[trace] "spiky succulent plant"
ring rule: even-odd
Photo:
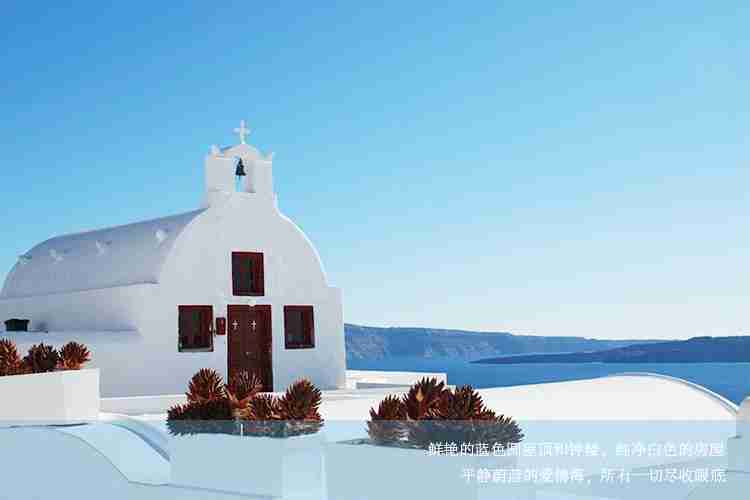
[[[269,394],[261,394],[256,396],[251,400],[250,405],[251,410],[248,416],[248,420],[267,421],[281,419],[279,406],[277,398]]]
[[[273,437],[285,437],[316,433],[324,424],[319,412],[322,396],[320,390],[307,380],[302,379],[292,384],[280,398],[265,394],[261,394],[254,397],[249,404],[249,410],[244,420],[244,434]]]
[[[60,359],[59,364],[61,369],[66,370],[80,370],[82,366],[91,360],[91,355],[88,349],[85,345],[75,342],[69,342],[60,349]]]
[[[323,423],[319,410],[322,399],[320,390],[307,380],[301,380],[291,385],[281,397],[259,393],[261,385],[257,377],[247,372],[236,373],[225,387],[216,371],[202,368],[190,380],[187,404],[175,406],[168,411],[167,422],[170,433],[177,435],[204,433],[223,433],[273,437],[285,437],[315,433],[322,427]]]
[[[470,386],[462,386],[448,392],[439,408],[428,417],[422,420],[410,423],[407,436],[407,441],[411,446],[427,449],[431,443],[441,442],[466,443],[474,444],[483,442],[490,449],[496,446],[506,448],[509,444],[519,442],[524,438],[520,428],[512,418],[497,415],[485,406],[481,396]]]
[[[286,435],[314,434],[323,426],[323,420],[319,412],[322,401],[322,392],[307,379],[301,379],[292,384],[280,398],[278,402],[281,419],[286,423],[285,430]]]
[[[225,397],[223,380],[219,374],[214,369],[203,369],[199,370],[190,380],[187,395],[188,402],[193,403],[221,399]]]
[[[412,420],[418,420],[427,417],[439,409],[444,402],[449,392],[445,387],[445,383],[434,378],[429,378],[425,377],[412,386],[403,399],[407,415]]]
[[[407,418],[406,408],[401,398],[391,395],[382,400],[379,404],[377,411],[373,408],[370,409],[370,420],[367,424],[368,434],[370,438],[374,443],[382,445],[394,444],[402,440],[405,434],[406,429],[404,424]]]
[[[248,411],[243,415],[241,424],[243,429],[243,434],[254,436],[279,437],[283,435],[278,398],[269,394],[258,394],[250,402]]]
[[[249,407],[250,401],[262,390],[262,384],[259,378],[255,375],[245,370],[234,373],[230,378],[224,389],[225,394],[231,405],[237,418],[241,418],[251,411]]]
[[[487,411],[482,398],[471,386],[467,385],[455,388],[453,391],[448,392],[442,403],[435,411],[435,415],[441,419],[446,420],[466,420],[481,419]]]
[[[519,426],[512,418],[497,414],[485,406],[481,396],[469,385],[450,390],[434,379],[422,379],[400,400],[394,396],[387,397],[380,404],[377,411],[371,408],[368,429],[371,440],[377,444],[402,446],[427,449],[431,443],[446,442],[457,443],[486,444],[490,449],[497,446],[504,448],[511,444],[520,442],[524,436]],[[396,421],[403,418],[400,424],[385,425],[391,421]]]
[[[16,346],[14,342],[8,339],[0,339],[0,376],[13,375],[17,374],[22,371],[21,368],[21,360],[18,354]]]
[[[41,343],[31,347],[23,360],[24,369],[31,373],[42,373],[54,371],[57,367],[59,362],[59,353],[52,346]]]
[[[193,402],[173,407],[168,410],[167,417],[167,426],[171,435],[185,435],[203,433],[222,433],[231,434],[235,433],[237,428],[234,421],[231,405],[226,399],[213,399]]]
[[[279,398],[279,406],[282,418],[286,420],[310,420],[321,421],[319,410],[322,401],[322,395],[320,390],[316,387],[307,379],[302,379],[295,382],[288,387],[284,395]]]

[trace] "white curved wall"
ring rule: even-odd
[[[43,277],[46,267],[71,274],[75,269],[74,261],[29,265],[21,281],[18,274],[10,282],[11,296],[28,290],[40,292],[28,297],[0,298],[0,320],[16,317],[32,319],[31,329],[59,332],[49,336],[42,333],[12,334],[22,350],[39,341],[61,345],[70,340],[85,341],[94,354],[91,366],[101,368],[102,396],[129,396],[183,393],[186,389],[187,381],[199,368],[210,367],[227,376],[227,336],[214,336],[214,352],[178,353],[178,305],[213,305],[215,317],[226,317],[229,304],[272,305],[272,355],[274,390],[282,390],[299,377],[307,377],[323,389],[345,387],[345,354],[341,291],[329,286],[317,251],[301,230],[278,210],[274,195],[267,191],[256,193],[217,193],[209,208],[179,216],[52,240],[35,248],[41,256],[54,241],[66,242],[82,260],[78,265],[85,266],[83,254],[96,250],[95,241],[104,235],[114,242],[131,242],[114,247],[130,250],[120,257],[88,255],[97,265],[85,269],[83,282],[67,282],[58,276]],[[233,251],[258,251],[264,254],[265,295],[261,297],[233,297],[231,255]],[[315,348],[287,350],[284,345],[283,305],[312,305],[314,309]],[[125,275],[149,281],[125,286],[107,286]],[[172,228],[162,246],[158,245],[156,230],[165,225],[167,220]],[[79,288],[84,282],[102,286],[91,290],[49,293],[49,290]],[[45,279],[64,281],[60,283],[46,283]],[[25,288],[17,288],[18,283],[26,283]]]
[[[102,396],[129,396],[183,393],[190,377],[201,367],[213,368],[227,377],[227,336],[214,336],[214,352],[178,353],[178,305],[213,305],[215,317],[226,316],[229,304],[266,304],[272,307],[272,357],[274,389],[280,391],[300,377],[310,378],[319,387],[326,389],[345,387],[345,349],[341,294],[339,289],[328,286],[317,251],[301,230],[278,211],[272,197],[247,193],[236,193],[194,217],[174,241],[171,252],[166,258],[156,284],[108,288],[0,301],[0,318],[19,317],[32,319],[31,329],[43,328],[57,333],[16,333],[10,335],[24,352],[31,344],[43,341],[59,347],[70,339],[85,342],[93,352],[92,367],[101,368]],[[261,297],[233,297],[232,292],[231,251],[258,251],[264,253],[265,295]],[[284,343],[283,305],[312,305],[314,309],[315,348],[286,350]]]
[[[151,320],[149,331],[167,332],[144,339],[152,350],[162,352],[169,361],[170,378],[174,374],[173,388],[184,392],[185,383],[198,367],[212,367],[226,376],[227,362],[227,337],[214,337],[214,351],[209,353],[177,353],[177,306],[181,304],[213,305],[215,317],[227,316],[227,306],[231,304],[267,304],[272,306],[273,371],[274,390],[282,390],[295,380],[303,376],[309,378],[321,388],[337,388],[345,386],[345,352],[341,295],[340,290],[328,286],[317,252],[301,230],[278,211],[271,197],[243,193],[231,195],[223,204],[213,206],[194,221],[178,240],[161,276],[158,312]],[[261,297],[236,297],[232,296],[231,251],[258,251],[264,253],[265,295]],[[314,307],[315,331],[315,348],[287,350],[284,345],[283,305],[310,304]]]

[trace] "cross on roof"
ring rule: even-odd
[[[250,129],[246,128],[245,120],[241,120],[240,125],[240,127],[234,129],[234,132],[239,134],[240,138],[241,144],[246,144],[245,137],[250,133]]]

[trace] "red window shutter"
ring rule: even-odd
[[[201,349],[213,350],[213,345],[212,338],[213,310],[213,306],[178,306],[178,346],[180,350]]]
[[[256,254],[255,263],[255,267],[254,271],[256,272],[255,277],[255,281],[256,289],[253,291],[259,295],[264,295],[265,286],[264,283],[264,257],[262,253],[258,253],[260,254]]]
[[[307,307],[304,315],[306,328],[305,337],[305,341],[306,345],[310,346],[314,346],[314,320],[313,309],[311,305],[308,309]]]
[[[194,347],[198,348],[204,346],[204,336],[203,334],[205,322],[205,312],[204,308],[199,307],[195,309],[195,320],[196,322],[194,326],[195,338],[195,343]]]
[[[294,305],[284,306],[285,347],[289,349],[310,348],[314,348],[314,315],[312,306]]]
[[[232,281],[233,295],[238,296],[260,296],[264,295],[264,270],[263,253],[257,252],[232,252]]]
[[[187,309],[182,306],[178,307],[179,313],[178,327],[179,339],[179,343],[181,348],[190,348],[190,344],[189,329],[188,330],[189,322],[187,316]]]
[[[200,345],[205,347],[208,343],[209,338],[208,336],[208,332],[210,328],[210,316],[208,313],[207,308],[202,308],[200,319],[201,319],[200,326]]]

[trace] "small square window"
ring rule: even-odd
[[[314,348],[314,318],[312,306],[284,306],[285,348],[290,349]]]
[[[232,275],[233,295],[238,296],[260,296],[264,295],[264,277],[263,254],[256,252],[232,252]]]
[[[213,310],[212,306],[179,306],[178,333],[178,352],[203,351],[213,351]]]

